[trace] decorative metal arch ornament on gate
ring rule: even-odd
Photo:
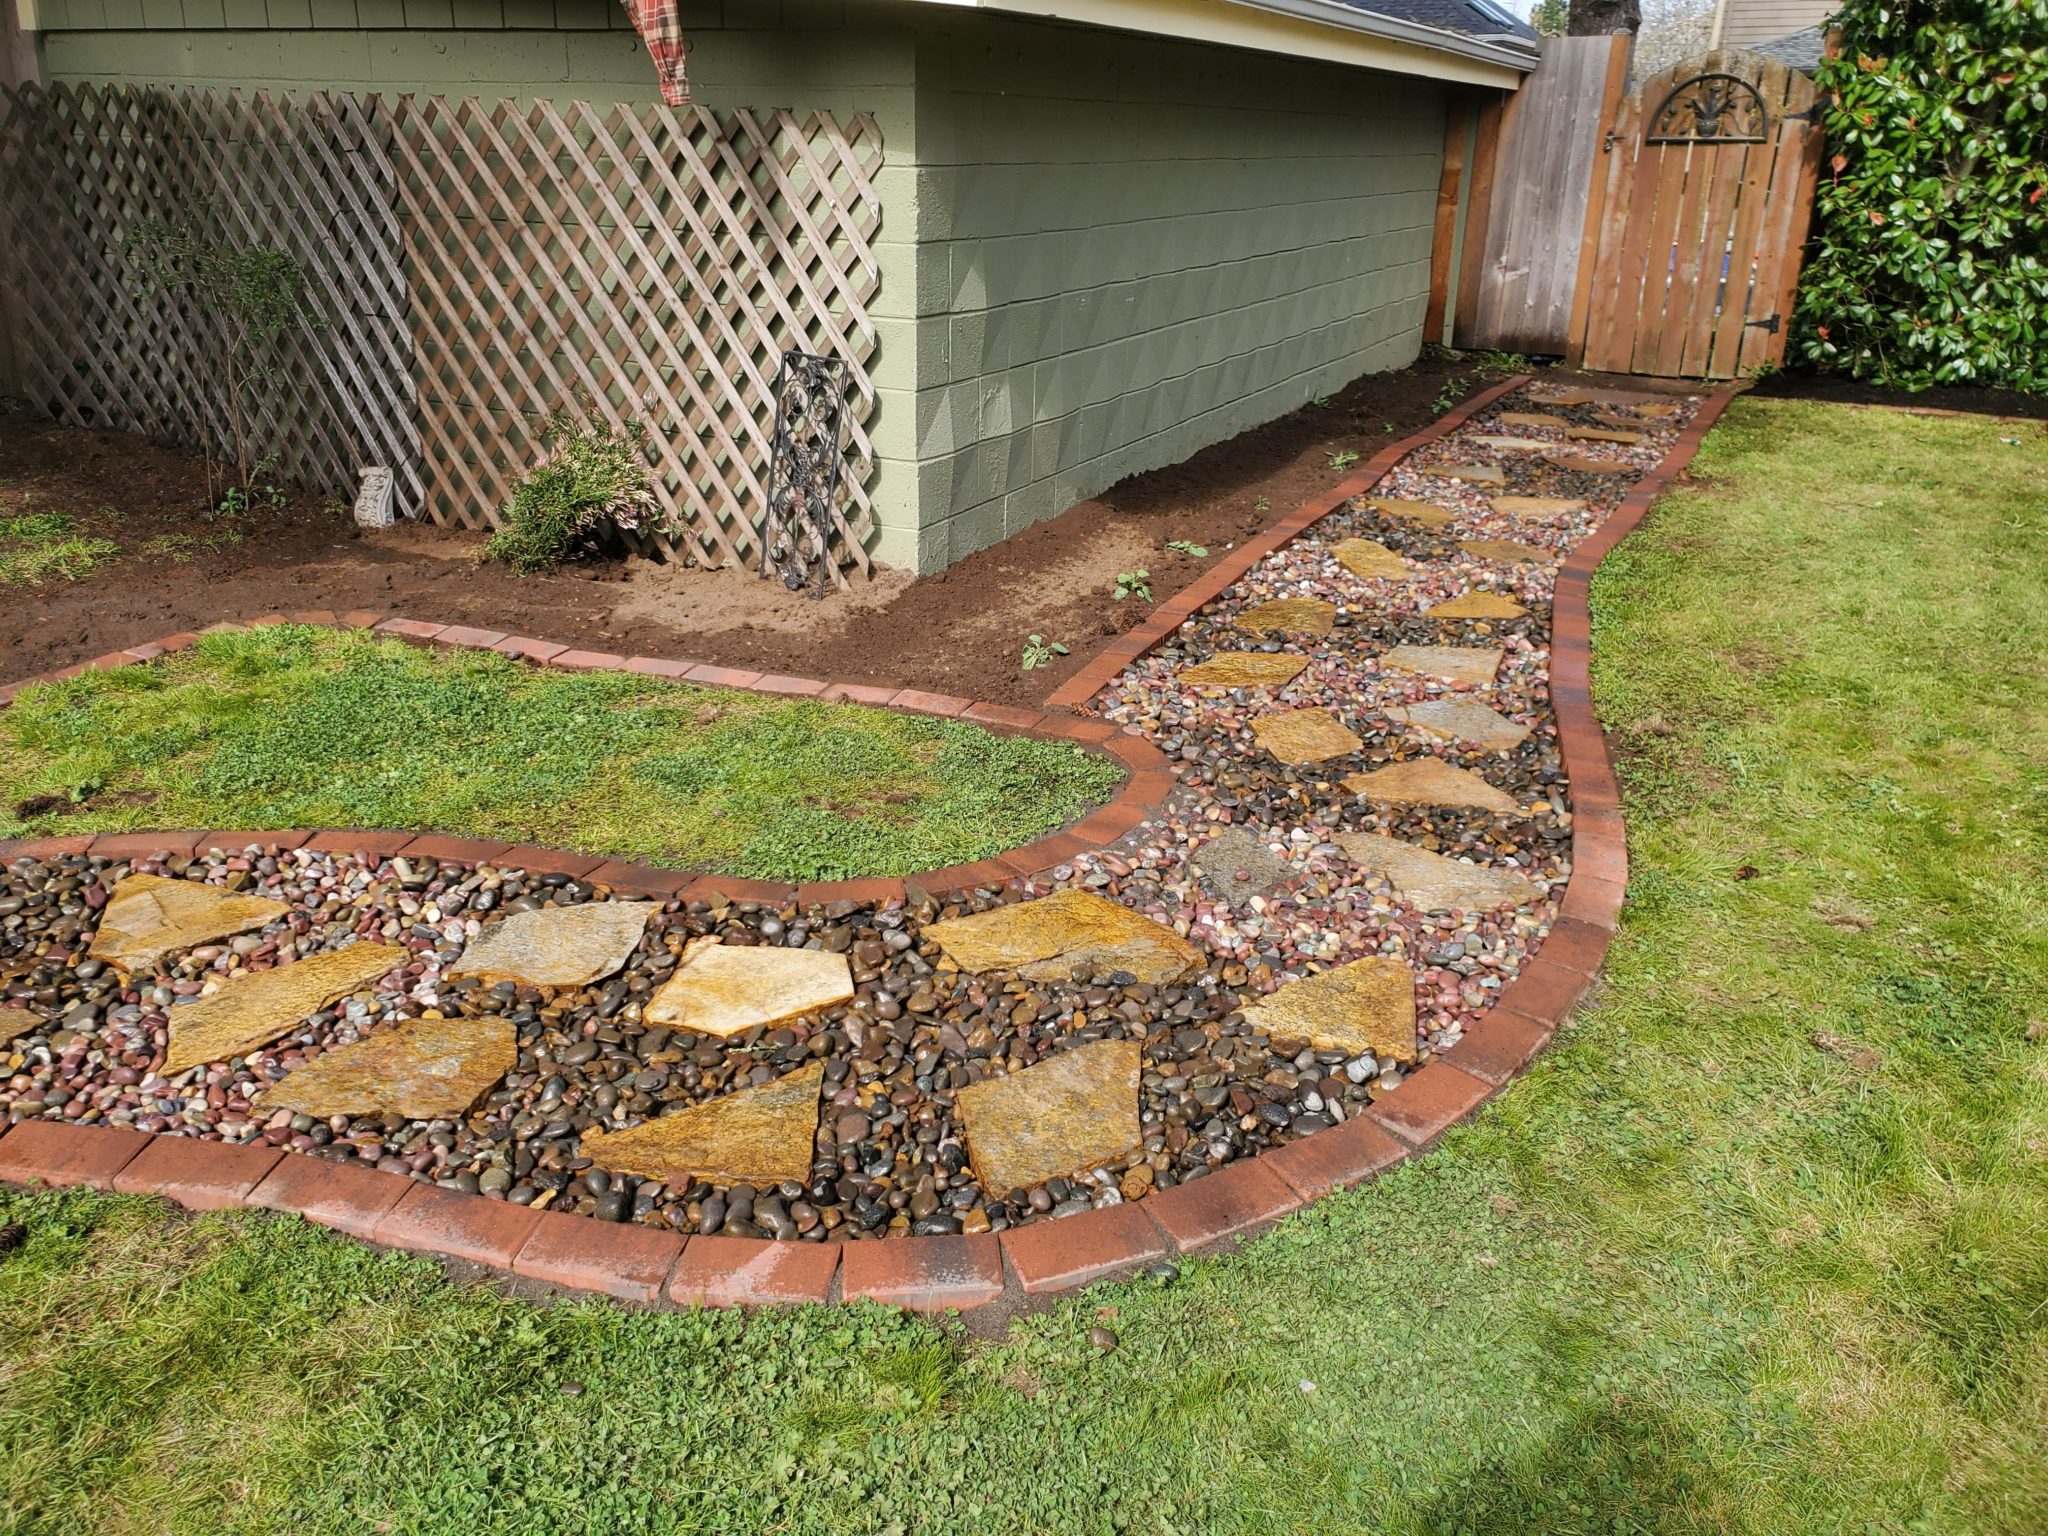
[[[839,485],[842,459],[841,438],[846,392],[846,365],[840,360],[793,350],[784,352],[774,390],[776,407],[766,513],[762,533],[762,579],[774,568],[790,591],[799,591],[815,577],[811,600],[820,600],[833,573],[833,508]]]
[[[1645,144],[1717,143],[1766,143],[1770,116],[1758,87],[1740,76],[1723,72],[1707,72],[1680,81],[1667,94],[1651,116]]]

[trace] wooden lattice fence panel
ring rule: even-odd
[[[29,399],[66,424],[128,430],[226,454],[233,444],[219,383],[221,343],[189,298],[142,285],[124,241],[146,221],[185,222],[222,244],[287,251],[306,272],[308,322],[278,340],[244,402],[252,457],[274,456],[280,475],[336,495],[348,495],[365,463],[392,467],[400,508],[416,511],[423,503],[410,329],[406,325],[389,123],[373,102],[321,94],[300,99],[194,90],[60,85],[0,91],[0,277],[22,345],[19,363]]]
[[[833,354],[848,364],[847,462],[837,519],[838,560],[869,570],[873,325],[868,306],[878,286],[880,131],[865,113],[842,126],[826,113],[758,112],[412,98],[395,104],[395,134],[427,470],[427,514],[443,523],[478,528],[493,520],[518,472],[537,457],[546,416],[568,406],[619,425],[644,420],[661,498],[681,532],[648,543],[714,565],[756,561],[774,412],[772,387],[783,349]]]

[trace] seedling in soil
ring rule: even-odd
[[[1261,494],[1255,501],[1253,505],[1255,510],[1266,510],[1270,508],[1270,498]]]
[[[1144,569],[1122,572],[1116,575],[1114,597],[1117,602],[1135,596],[1147,601],[1152,599],[1152,590],[1149,583],[1149,571]]]
[[[1344,470],[1359,461],[1360,454],[1352,450],[1343,450],[1329,455],[1328,462],[1330,468],[1334,470]]]
[[[1454,378],[1446,380],[1441,392],[1433,403],[1433,409],[1440,415],[1446,412],[1468,392],[1468,387],[1464,381]]]
[[[1168,551],[1179,554],[1197,558],[1204,557],[1208,552],[1207,547],[1186,539],[1176,539],[1167,541],[1166,547]]]
[[[1328,408],[1330,404],[1330,397],[1326,396],[1313,397],[1312,404],[1318,408]]]
[[[1069,648],[1058,642],[1047,642],[1042,635],[1034,634],[1027,637],[1027,641],[1022,650],[1022,670],[1034,670],[1049,664],[1055,657],[1069,654]]]

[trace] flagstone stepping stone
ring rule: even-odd
[[[1293,634],[1317,637],[1329,635],[1335,626],[1336,605],[1319,599],[1294,597],[1271,600],[1248,609],[1239,614],[1234,622],[1237,629],[1256,634]]]
[[[1326,709],[1304,709],[1261,717],[1253,721],[1250,731],[1258,745],[1283,762],[1313,764],[1361,750],[1363,742]]]
[[[542,987],[581,987],[611,975],[623,966],[641,940],[655,906],[645,901],[590,902],[512,913],[472,942],[449,972],[451,977],[477,977],[491,984],[506,980]]]
[[[1350,774],[1343,781],[1344,787],[1367,798],[1388,803],[1474,808],[1504,815],[1519,810],[1517,801],[1476,774],[1445,763],[1434,757],[1423,757],[1396,763],[1371,772]]]
[[[1513,452],[1537,452],[1553,450],[1557,445],[1549,440],[1510,436],[1478,435],[1465,440],[1491,450]]]
[[[1509,619],[1525,616],[1528,611],[1524,606],[1502,595],[1487,591],[1472,591],[1427,608],[1425,616],[1434,619]]]
[[[1511,563],[1539,563],[1551,558],[1548,552],[1519,542],[1503,540],[1461,541],[1460,548],[1466,553],[1481,559]]]
[[[1201,847],[1191,856],[1190,866],[1223,900],[1236,901],[1269,894],[1293,873],[1287,861],[1272,852],[1263,839],[1239,827],[1230,827]]]
[[[1649,435],[1643,431],[1574,426],[1567,429],[1566,437],[1571,440],[1629,445],[1649,442]]]
[[[1539,893],[1533,883],[1516,871],[1472,864],[1430,852],[1396,838],[1368,832],[1337,833],[1334,840],[1356,864],[1384,875],[1399,896],[1425,912],[1449,910],[1476,913],[1533,901]]]
[[[1496,419],[1503,425],[1513,427],[1557,428],[1567,425],[1564,419],[1552,414],[1536,412],[1505,412]]]
[[[285,1108],[320,1117],[395,1114],[421,1120],[464,1117],[518,1063],[517,1029],[510,1020],[497,1017],[446,1017],[430,1013],[372,1032],[350,1044],[331,1049],[263,1091],[260,1102],[267,1109]]]
[[[974,973],[1011,969],[1027,980],[1064,980],[1083,967],[1093,972],[1128,971],[1145,984],[1164,984],[1202,967],[1202,953],[1169,928],[1092,892],[1060,891],[1048,896],[928,925],[924,931],[960,969]]]
[[[1507,718],[1474,698],[1421,701],[1403,706],[1390,706],[1386,711],[1389,717],[1412,726],[1427,736],[1444,741],[1468,741],[1494,751],[1510,751],[1531,735],[1529,729]]]
[[[407,963],[411,953],[400,946],[356,943],[340,949],[316,953],[287,964],[228,981],[217,992],[168,1011],[169,1040],[160,1075],[171,1078],[199,1065],[244,1055],[292,1030],[308,1017]]]
[[[260,927],[288,916],[290,909],[286,903],[230,892],[195,882],[146,874],[131,874],[118,881],[105,907],[88,954],[131,974],[155,972],[170,954]]]
[[[1439,678],[1447,681],[1477,686],[1490,685],[1497,673],[1505,652],[1499,648],[1406,645],[1391,649],[1380,658],[1382,666]]]
[[[678,1190],[700,1180],[727,1185],[742,1183],[765,1186],[786,1181],[809,1183],[815,1156],[824,1062],[816,1060],[792,1074],[707,1101],[671,1110],[660,1117],[623,1130],[590,1130],[581,1135],[578,1152],[608,1170],[657,1179]]]
[[[32,1007],[0,1007],[0,1047],[11,1045],[17,1038],[45,1028],[49,1022],[46,1014]]]
[[[1645,417],[1654,418],[1671,414],[1675,408],[1659,410],[1645,406],[1630,410],[1617,409],[1592,412],[1594,421],[1602,425],[1626,431],[1639,431],[1645,424]]]
[[[1306,1040],[1318,1048],[1413,1064],[1418,1054],[1413,975],[1404,960],[1374,955],[1288,984],[1243,1009],[1247,1022],[1272,1037]]]
[[[1481,484],[1505,484],[1505,474],[1501,466],[1488,464],[1461,464],[1422,466],[1421,473]]]
[[[1229,688],[1263,686],[1282,686],[1292,681],[1309,665],[1309,657],[1284,653],[1219,653],[1206,661],[1184,670],[1178,674],[1179,681],[1193,686]]]
[[[1430,502],[1385,498],[1366,498],[1366,505],[1384,515],[1433,528],[1445,526],[1456,520],[1459,513]]]
[[[1551,458],[1547,461],[1555,467],[1569,472],[1595,475],[1634,474],[1638,472],[1637,466],[1625,462],[1608,459],[1599,459],[1575,455],[1565,455]]]
[[[1580,499],[1536,497],[1497,496],[1492,499],[1493,510],[1508,516],[1542,522],[1553,522],[1583,513],[1588,503]]]
[[[1140,1143],[1139,1095],[1142,1045],[1137,1040],[1102,1040],[1057,1053],[1023,1070],[969,1084],[955,1093],[955,1107],[964,1131],[970,1160],[985,1192],[996,1198],[1058,1178],[1080,1174],[1125,1155]]]
[[[1332,547],[1331,554],[1346,570],[1364,579],[1407,579],[1414,574],[1399,555],[1378,542],[1355,538],[1344,540]]]
[[[1613,405],[1628,408],[1663,408],[1675,410],[1677,405],[1667,397],[1642,392],[1582,386],[1549,385],[1532,387],[1528,392],[1533,398],[1567,407],[1586,405]]]
[[[770,1026],[849,1001],[855,996],[848,957],[829,951],[762,945],[726,945],[713,935],[688,942],[673,975],[650,998],[643,1011],[645,1022],[679,1031],[728,1038],[754,1028]]]

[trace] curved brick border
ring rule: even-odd
[[[671,1305],[763,1305],[865,1298],[922,1311],[990,1309],[1082,1285],[1234,1239],[1423,1150],[1531,1063],[1584,995],[1604,958],[1622,906],[1628,861],[1616,780],[1590,696],[1589,579],[1603,557],[1635,527],[1667,483],[1685,468],[1735,391],[1710,396],[1668,453],[1561,565],[1553,598],[1550,691],[1573,800],[1573,871],[1555,926],[1476,1029],[1353,1120],[1137,1201],[999,1233],[827,1245],[682,1234],[512,1205],[369,1169],[267,1148],[32,1119],[0,1133],[0,1179],[163,1195],[196,1210],[251,1206],[282,1210],[378,1244],[475,1262],[561,1288]],[[1225,557],[1056,692],[1045,715],[935,696],[748,674],[688,663],[598,655],[487,631],[356,614],[300,614],[293,621],[367,626],[426,643],[488,647],[559,667],[604,668],[969,718],[991,727],[1105,745],[1135,770],[1123,797],[1072,828],[1000,858],[912,879],[932,892],[1007,882],[1119,837],[1166,797],[1174,777],[1152,745],[1067,714],[1265,556],[1375,483],[1394,463],[1528,381],[1517,377],[1475,397]],[[903,881],[854,881],[796,886],[618,864],[590,856],[448,836],[330,831],[133,833],[0,844],[0,855],[83,853],[115,858],[255,846],[414,854],[457,862],[516,861],[653,895],[718,893],[739,901],[886,900],[903,895]],[[196,639],[186,634],[49,674],[54,678],[147,660]],[[0,690],[1,706],[25,684]]]

